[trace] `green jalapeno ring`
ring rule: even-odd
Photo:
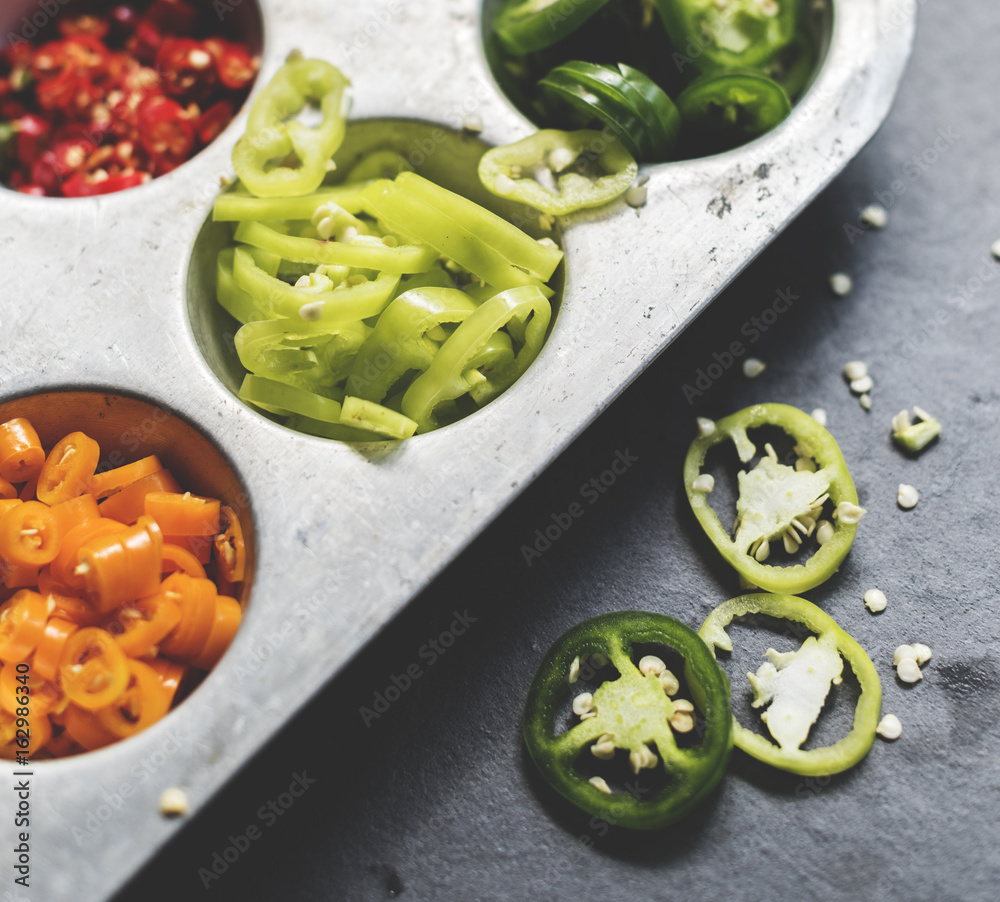
[[[852,728],[848,735],[829,746],[810,750],[781,748],[762,735],[742,726],[733,717],[733,734],[735,745],[753,757],[778,768],[804,776],[827,776],[844,771],[863,759],[873,745],[880,716],[882,691],[877,670],[864,649],[825,612],[806,600],[795,596],[757,593],[728,600],[710,612],[698,632],[714,656],[716,647],[730,652],[734,646],[725,629],[734,618],[751,614],[762,614],[801,623],[818,636],[832,635],[837,650],[852,668],[862,692],[856,706]]]
[[[494,16],[492,24],[493,30],[502,45],[511,53],[519,55],[543,49],[557,43],[569,35],[607,4],[608,0],[507,0]]]
[[[574,626],[554,643],[543,659],[529,689],[523,717],[523,737],[532,760],[553,788],[584,811],[632,829],[657,829],[676,821],[713,789],[724,773],[732,745],[732,719],[728,681],[707,647],[693,630],[669,616],[628,610],[599,616]],[[588,781],[574,766],[579,753],[607,732],[620,734],[623,748],[654,742],[659,753],[658,766],[664,769],[671,782],[642,799],[627,793],[607,794]],[[633,646],[654,643],[671,647],[683,657],[693,698],[705,721],[701,743],[691,748],[678,748],[667,720],[674,708],[656,677],[641,674],[631,659]],[[555,714],[568,693],[573,664],[597,652],[606,656],[619,672],[619,679],[605,683],[594,694],[598,712],[560,735],[555,733]],[[649,717],[659,705],[663,720]],[[623,722],[617,715],[632,716],[632,722]],[[652,707],[641,705],[642,700],[653,702]],[[602,714],[601,705],[606,700],[607,710]]]
[[[759,404],[745,409],[718,421],[713,432],[694,441],[688,450],[683,470],[686,493],[694,513],[709,538],[725,559],[750,583],[768,591],[792,594],[813,588],[828,579],[837,569],[848,553],[856,535],[857,524],[838,520],[833,536],[820,547],[807,563],[781,567],[760,563],[735,543],[710,505],[706,494],[694,488],[694,481],[698,477],[710,449],[728,440],[735,442],[740,461],[747,463],[757,451],[747,436],[747,430],[767,426],[777,426],[798,442],[804,442],[812,450],[814,460],[828,483],[827,491],[835,508],[841,503],[858,504],[857,492],[843,456],[833,436],[809,415],[789,405],[777,404]]]

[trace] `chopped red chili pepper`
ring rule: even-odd
[[[139,0],[114,6],[93,0],[73,15],[62,16],[43,31],[36,43],[16,42],[0,51],[0,181],[23,193],[79,197],[122,190],[173,170],[219,136],[244,100],[260,64],[249,47],[212,33],[218,23],[207,7],[184,0]]]

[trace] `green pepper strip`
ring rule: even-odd
[[[338,327],[327,323],[285,319],[246,323],[236,334],[234,341],[237,353],[245,369],[254,374],[320,393],[329,393],[350,367],[369,330],[363,323],[353,323]]]
[[[414,370],[424,371],[430,366],[439,345],[427,337],[427,331],[443,324],[460,323],[476,310],[476,304],[456,288],[413,288],[401,294],[391,302],[380,317],[372,333],[359,351],[348,379],[347,393],[375,402],[381,402],[399,379],[408,372]]]
[[[267,250],[288,260],[305,263],[348,266],[390,273],[413,273],[427,271],[439,257],[434,249],[428,246],[406,245],[391,247],[383,245],[354,244],[285,235],[259,222],[244,221],[238,225],[235,235],[235,240]]]
[[[728,680],[694,630],[672,618],[655,613],[619,612],[588,619],[565,633],[547,652],[528,691],[523,720],[523,734],[530,756],[548,782],[566,798],[590,814],[633,829],[653,829],[666,826],[685,814],[717,784],[725,770],[732,746],[732,719]],[[593,742],[610,732],[617,748],[636,750],[654,743],[670,783],[639,798],[627,792],[608,795],[595,787],[574,767],[577,759]],[[655,675],[643,675],[632,661],[633,647],[651,642],[671,647],[683,657],[694,702],[705,719],[701,743],[691,748],[678,748],[668,722],[675,708]],[[580,663],[596,653],[608,657],[620,675],[618,679],[603,683],[593,694],[595,714],[558,736],[555,732],[555,715],[570,689],[568,679],[575,658]]]
[[[570,132],[546,129],[513,144],[494,148],[486,152],[480,160],[479,173],[483,186],[498,196],[523,202],[551,215],[564,215],[583,209],[605,205],[623,195],[633,183],[638,171],[636,161],[621,142],[605,133],[589,130]],[[561,172],[586,152],[596,155],[597,164],[604,174],[593,180],[577,172],[564,172],[556,177],[556,190],[549,189],[533,178],[521,174],[545,164]]]
[[[843,456],[833,436],[811,417],[796,408],[781,404],[759,404],[745,409],[718,421],[711,435],[697,439],[691,444],[684,463],[684,482],[689,502],[703,529],[724,558],[749,582],[768,591],[791,594],[808,590],[822,583],[834,573],[849,551],[858,527],[836,519],[834,535],[817,550],[807,563],[784,567],[762,564],[749,555],[748,551],[757,533],[739,530],[735,539],[731,538],[708,501],[707,495],[693,488],[694,481],[699,475],[709,450],[727,440],[733,440],[741,462],[748,463],[757,451],[747,435],[747,430],[771,425],[779,427],[799,443],[807,445],[819,468],[814,475],[828,484],[827,491],[835,509],[840,502],[858,503],[857,493]],[[768,539],[776,538],[783,529],[777,529],[777,535],[766,535]]]
[[[494,248],[489,234],[475,233],[430,204],[411,194],[395,182],[383,180],[373,183],[365,192],[366,211],[394,230],[420,243],[432,246],[441,254],[452,259],[479,278],[502,289],[526,286],[534,286],[550,297],[553,293],[552,289],[508,261]]]
[[[257,301],[253,296],[238,285],[234,276],[234,264],[235,248],[229,247],[219,252],[217,260],[217,270],[216,296],[220,305],[241,324],[267,319],[269,314]]]
[[[437,209],[489,243],[494,250],[510,263],[523,269],[536,278],[545,281],[550,279],[563,258],[563,251],[549,243],[543,244],[533,239],[519,228],[481,205],[414,173],[401,173],[396,180],[396,184]]]
[[[347,89],[350,83],[337,68],[323,61],[299,59],[286,63],[273,77],[254,102],[249,115],[246,133],[236,144],[232,157],[234,167],[240,179],[253,194],[264,197],[278,197],[308,194],[320,187],[327,170],[327,163],[343,141],[349,104]],[[309,100],[318,101],[324,118],[314,129],[289,119],[300,112]],[[268,169],[268,164],[275,160],[286,160],[292,153],[297,157],[298,166],[278,165]]]
[[[609,0],[506,0],[494,16],[492,26],[499,40],[507,51],[518,56],[543,49],[559,42],[571,34],[606,4]]]
[[[498,332],[493,335],[480,353],[469,361],[467,372],[479,371],[486,379],[475,383],[469,388],[469,395],[477,405],[483,406],[503,390],[498,387],[497,376],[512,366],[516,358],[513,341],[508,333]]]
[[[720,67],[761,66],[792,40],[797,28],[801,0],[775,0],[778,12],[768,15],[760,0],[729,0],[721,9],[715,0],[655,0],[657,9],[671,42],[682,52],[690,45],[698,48],[691,60],[698,69],[705,71]]]
[[[259,198],[241,191],[232,191],[222,194],[216,199],[213,210],[213,221],[225,221],[310,220],[318,207],[328,203],[334,203],[353,215],[362,211],[361,193],[366,183],[331,188],[325,188],[303,196]]]
[[[300,311],[304,305],[323,303],[318,320],[327,325],[335,323],[342,324],[358,321],[379,314],[386,306],[393,295],[400,278],[398,274],[382,273],[376,279],[354,286],[341,285],[333,289],[321,291],[295,287],[268,273],[261,265],[262,253],[256,248],[236,247],[234,256],[233,271],[237,286],[253,298],[258,306],[264,308],[270,317],[289,317],[302,322]]]
[[[427,370],[415,379],[402,399],[402,412],[419,423],[418,432],[432,431],[439,425],[434,415],[435,409],[442,403],[456,398],[467,392],[477,383],[488,383],[487,396],[494,397],[512,384],[527,368],[540,352],[551,317],[551,308],[546,298],[536,288],[514,288],[498,294],[483,304],[464,320],[442,345]],[[511,364],[500,372],[488,377],[471,368],[471,363],[481,355],[494,334],[514,320],[526,325],[524,342]]]
[[[412,166],[407,158],[392,150],[383,150],[370,153],[357,162],[347,175],[345,180],[345,184],[364,182],[379,179],[393,178],[405,171],[412,171]]]
[[[248,374],[244,379],[238,394],[240,399],[269,412],[279,415],[297,414],[332,424],[340,421],[342,407],[339,402],[302,388],[255,375]]]
[[[801,623],[820,637],[831,635],[838,651],[850,665],[860,686],[861,694],[856,706],[852,728],[848,735],[832,745],[811,750],[781,748],[762,735],[740,725],[734,718],[733,733],[736,746],[755,758],[778,768],[803,776],[825,776],[846,770],[862,759],[873,745],[880,716],[882,691],[878,673],[864,649],[829,616],[815,605],[800,597],[761,593],[742,596],[726,601],[710,613],[698,632],[714,656],[716,647],[731,652],[733,647],[726,628],[734,618],[751,614],[760,614]]]
[[[284,424],[287,428],[306,434],[327,439],[346,442],[368,442],[383,441],[384,437],[376,433],[339,423],[330,423],[297,414],[293,414],[287,418]]]
[[[417,423],[404,415],[374,402],[347,395],[344,399],[340,422],[388,438],[401,440],[412,436],[417,428]]]

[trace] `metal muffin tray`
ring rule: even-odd
[[[0,406],[32,416],[35,394],[84,393],[37,402],[55,431],[63,409],[101,423],[103,455],[160,453],[178,470],[226,495],[253,535],[254,558],[243,625],[221,663],[177,710],[146,732],[104,750],[31,766],[31,886],[14,899],[106,899],[186,822],[161,817],[157,798],[166,787],[183,787],[193,813],[576,437],[850,160],[873,135],[889,109],[911,47],[915,6],[907,0],[836,0],[825,61],[809,91],[782,126],[743,148],[709,158],[646,167],[648,203],[636,211],[623,203],[564,223],[565,285],[547,345],[525,377],[483,410],[442,430],[395,445],[348,445],[292,433],[237,400],[226,342],[213,333],[210,256],[199,239],[245,120],[245,111],[208,149],[170,175],[120,194],[81,200],[44,199],[0,192],[0,236],[6,286],[0,315],[5,348],[0,361]],[[450,167],[471,153],[460,127],[473,116],[483,124],[482,140],[495,145],[518,139],[534,130],[498,89],[485,58],[480,0],[351,3],[259,0],[263,33],[261,87],[293,48],[338,64],[353,81],[352,120],[399,119],[430,166]],[[12,826],[7,823],[0,846],[0,874],[13,875]],[[252,0],[242,0],[231,15],[257,17]],[[3,761],[4,783],[12,784],[17,766]]]

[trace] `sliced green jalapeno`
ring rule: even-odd
[[[684,463],[684,482],[688,500],[700,524],[726,561],[753,585],[773,592],[795,593],[805,591],[825,581],[837,570],[854,541],[858,521],[863,514],[852,478],[837,443],[828,431],[807,414],[791,406],[778,404],[758,404],[716,422],[712,431],[692,442]],[[699,477],[709,449],[728,441],[734,442],[741,463],[749,463],[758,451],[747,435],[747,430],[776,425],[795,440],[796,466],[780,463],[770,446],[752,471],[740,473],[735,534],[731,537],[708,501],[709,485]],[[772,543],[781,539],[787,550],[795,551],[805,537],[816,532],[821,545],[808,562],[783,567],[765,564]],[[823,519],[826,506],[832,507],[831,520]]]
[[[724,772],[732,747],[732,719],[728,682],[709,650],[695,632],[677,620],[660,614],[630,611],[601,615],[575,626],[558,639],[544,657],[528,691],[523,718],[523,735],[529,754],[547,781],[561,794],[584,811],[632,829],[655,829],[668,825],[684,815],[718,783]],[[604,778],[588,778],[577,768],[579,756],[588,751],[598,760],[610,760],[618,749],[628,751],[630,767],[636,776],[643,770],[663,771],[667,785],[642,793],[612,792]],[[565,732],[557,733],[556,715],[582,670],[595,656],[612,664],[620,676],[601,684],[594,692],[576,696],[573,710],[582,720]],[[635,662],[637,645],[659,645],[674,649],[683,659],[692,701],[677,698],[679,683],[658,656],[648,655]],[[695,709],[704,720],[698,744],[679,747],[675,735],[693,730]]]
[[[763,717],[777,743],[740,725],[734,718],[733,733],[736,746],[757,759],[778,768],[805,776],[825,776],[846,770],[862,759],[873,745],[881,709],[881,686],[877,671],[864,649],[827,614],[803,598],[762,593],[742,596],[723,603],[709,614],[698,633],[715,655],[715,648],[732,651],[733,644],[725,629],[733,619],[744,615],[761,614],[803,624],[817,636],[808,638],[797,652],[779,653],[770,648],[766,656],[771,660],[755,674],[747,674],[754,691],[754,707],[770,704]],[[799,749],[820,712],[831,684],[841,682],[842,658],[850,664],[861,690],[849,734],[832,745],[808,750]]]
[[[506,50],[514,54],[519,55],[549,47],[569,35],[605,5],[609,0],[506,0],[496,14],[492,23],[494,32]]]
[[[691,140],[691,145],[704,153],[716,152],[734,147],[765,133],[785,119],[791,110],[791,104],[787,94],[779,84],[757,70],[723,70],[703,75],[690,84],[677,98],[677,107],[680,112],[685,132]]]

